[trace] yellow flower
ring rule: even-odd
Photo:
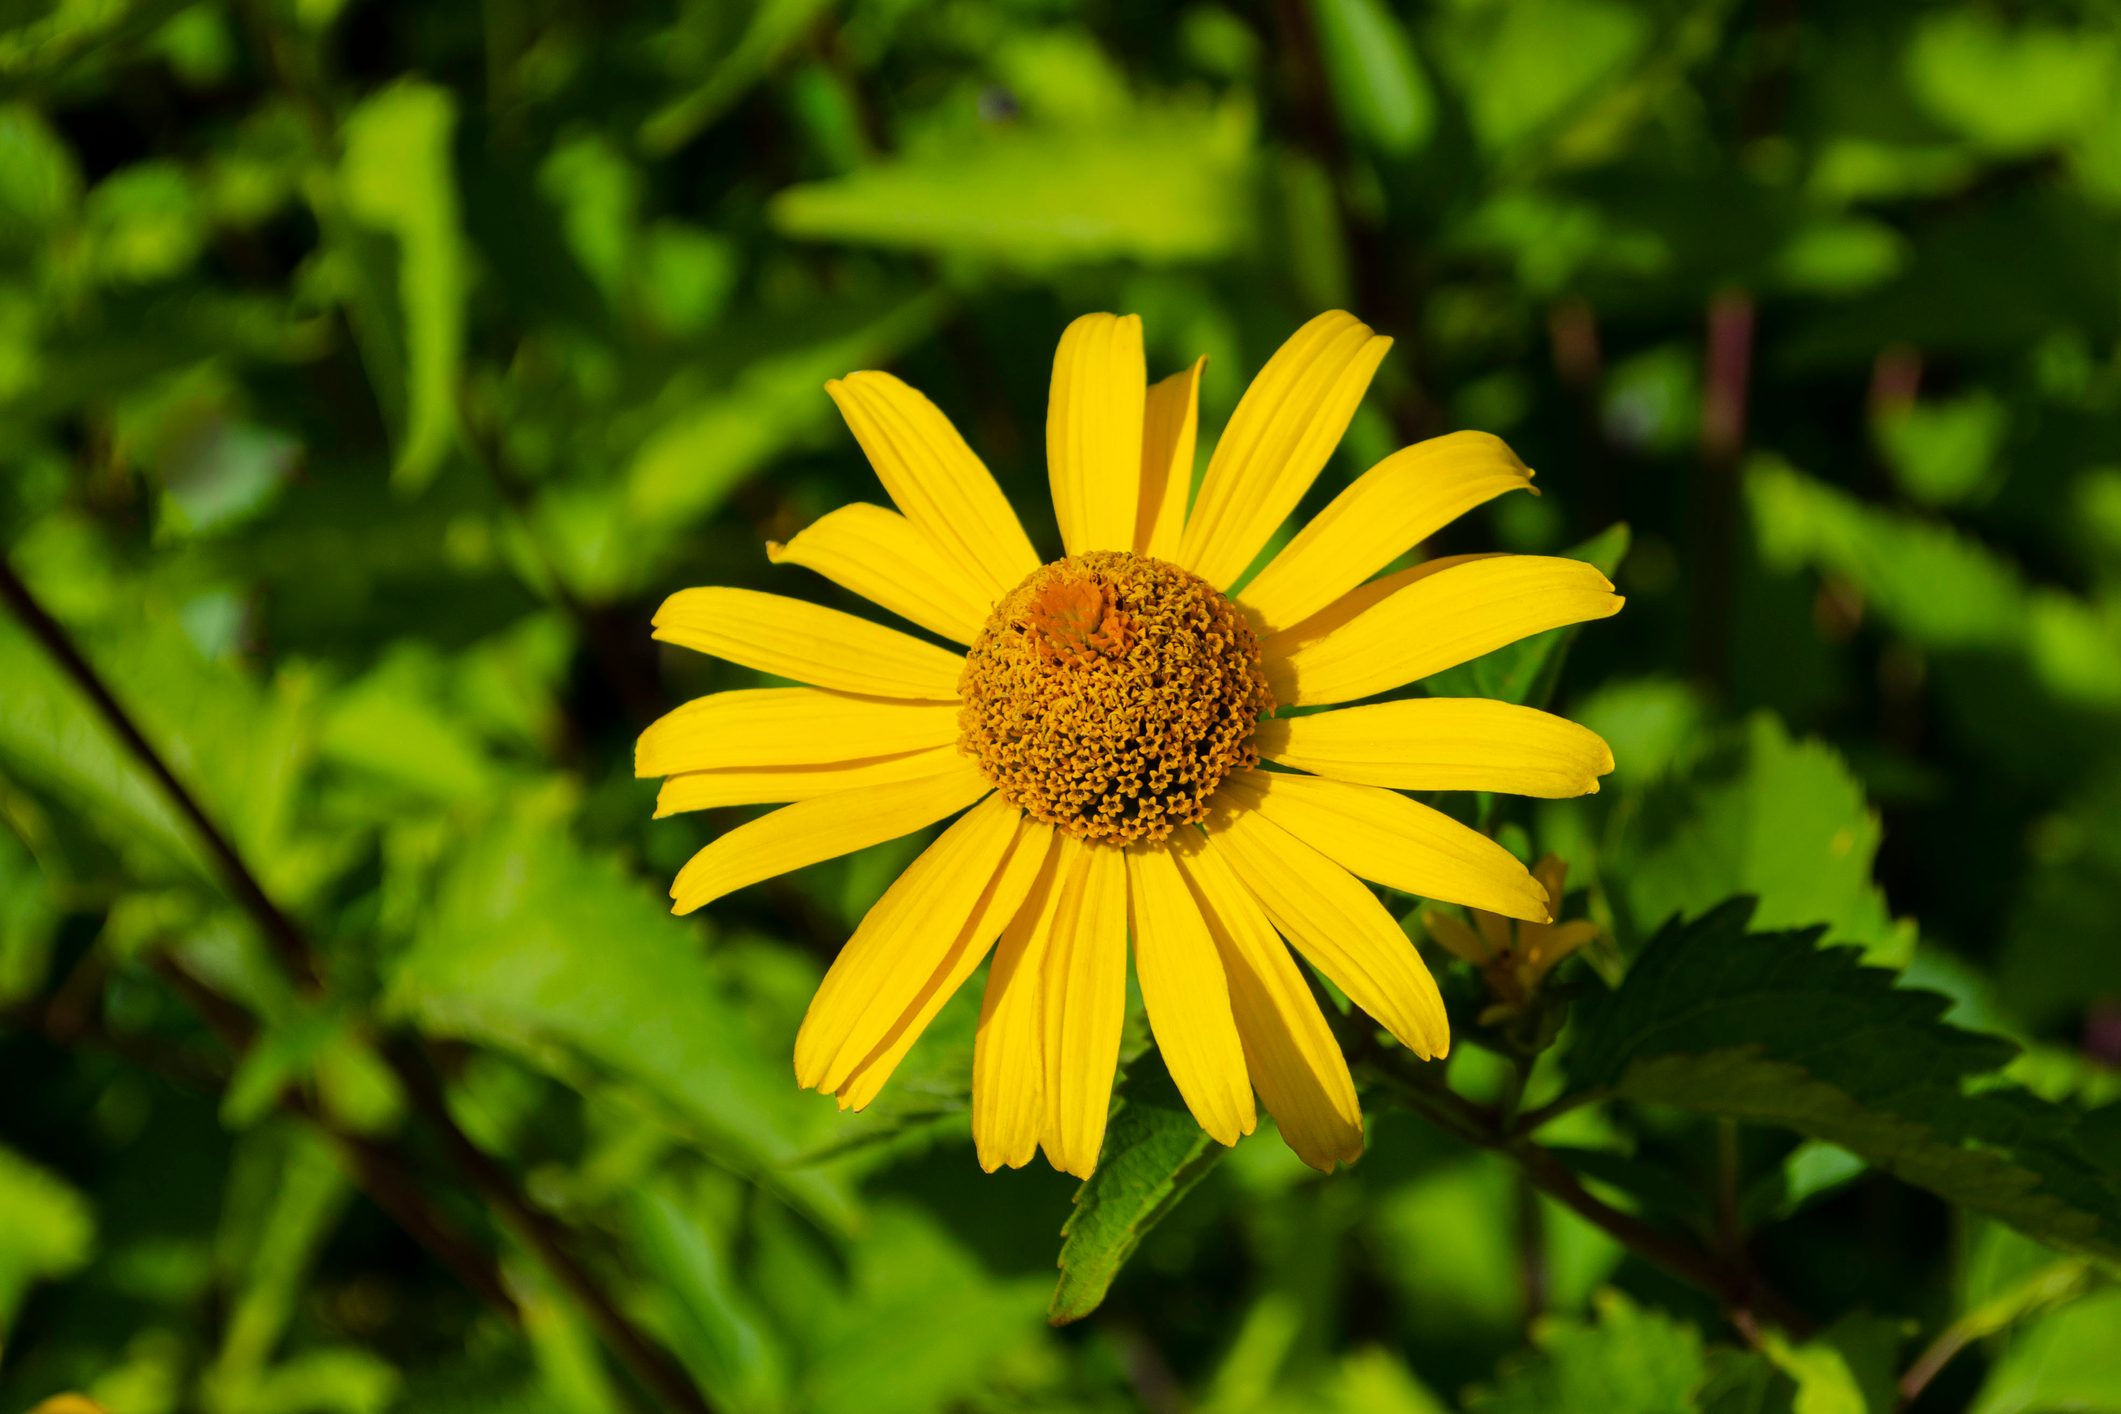
[[[1523,920],[1471,907],[1472,925],[1450,913],[1424,908],[1420,918],[1427,934],[1452,954],[1480,969],[1496,1001],[1481,1014],[1483,1023],[1506,1019],[1523,1011],[1553,967],[1603,933],[1596,923],[1586,920],[1560,922]],[[1553,855],[1547,855],[1532,870],[1551,904],[1558,906],[1563,896],[1567,865]]]
[[[1312,319],[1266,365],[1231,416],[1190,507],[1201,364],[1149,386],[1139,318],[1089,314],[1067,328],[1055,359],[1047,431],[1050,489],[1066,557],[1043,566],[999,486],[941,411],[891,374],[864,371],[826,385],[898,510],[858,502],[827,514],[769,556],[807,567],[959,647],[951,649],[826,607],[748,590],[704,587],[674,594],[655,617],[656,637],[807,685],[719,692],[678,707],[639,738],[637,774],[664,777],[656,814],[735,804],[794,802],[719,836],[683,867],[671,891],[679,914],[762,879],[959,817],[883,894],[825,976],[795,1040],[796,1078],[854,1110],[869,1104],[933,1017],[991,953],[972,1076],[972,1124],[983,1167],[1022,1166],[1040,1146],[1056,1168],[1087,1177],[1102,1145],[1126,1005],[1127,939],[1154,1037],[1178,1089],[1205,1130],[1224,1145],[1255,1128],[1254,1091],[1299,1156],[1324,1171],[1361,1153],[1362,1125],[1349,1070],[1284,940],[1402,1043],[1424,1058],[1445,1054],[1449,1027],[1437,987],[1404,932],[1360,879],[1521,919],[1546,920],[1547,891],[1499,844],[1398,792],[1462,788],[1561,798],[1594,790],[1613,760],[1597,735],[1551,714],[1490,700],[1417,698],[1281,718],[1268,713],[1368,699],[1540,631],[1616,613],[1622,601],[1593,566],[1544,556],[1467,556],[1376,574],[1468,509],[1530,483],[1531,472],[1494,436],[1461,431],[1392,454],[1350,485],[1234,595],[1230,593],[1327,462],[1391,341],[1345,313]]]

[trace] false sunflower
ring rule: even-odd
[[[891,374],[861,371],[826,385],[896,508],[848,504],[767,551],[773,561],[805,566],[956,647],[831,609],[745,588],[694,588],[672,595],[655,616],[655,637],[803,684],[719,692],[679,706],[640,736],[636,773],[662,778],[657,816],[716,806],[786,803],[715,838],[681,870],[671,891],[680,914],[768,877],[955,819],[872,906],[820,984],[794,1044],[797,1080],[859,1110],[874,1098],[940,1008],[990,956],[972,1070],[972,1125],[982,1167],[1023,1166],[1041,1146],[1054,1167],[1086,1177],[1098,1161],[1122,1036],[1128,941],[1152,1033],[1178,1089],[1206,1132],[1226,1145],[1255,1128],[1255,1093],[1299,1157],[1322,1170],[1360,1154],[1363,1130],[1350,1073],[1290,947],[1417,1056],[1443,1056],[1449,1028],[1438,990],[1411,941],[1362,880],[1523,920],[1548,921],[1547,890],[1502,846],[1400,791],[1479,790],[1558,798],[1593,791],[1613,758],[1596,734],[1552,714],[1491,700],[1423,697],[1356,705],[1539,631],[1614,614],[1622,602],[1597,568],[1567,559],[1512,555],[1451,557],[1378,574],[1461,513],[1530,482],[1532,473],[1495,436],[1462,431],[1400,450],[1365,472],[1247,580],[1250,568],[1329,459],[1391,342],[1337,311],[1309,321],[1274,355],[1240,400],[1191,499],[1201,364],[1149,385],[1138,317],[1091,314],[1069,325],[1055,355],[1046,435],[1050,485],[1064,557],[1044,564],[990,473],[941,410]]]

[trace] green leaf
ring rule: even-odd
[[[445,802],[477,801],[488,797],[497,785],[497,772],[476,738],[441,699],[452,677],[465,672],[464,655],[450,661],[403,643],[372,672],[334,695],[321,725],[318,742],[320,754],[335,762],[392,782],[418,796]]]
[[[1331,91],[1349,127],[1365,137],[1381,151],[1396,157],[1408,156],[1426,144],[1435,121],[1435,102],[1403,23],[1379,0],[1313,0],[1313,14]]]
[[[153,600],[111,609],[115,620],[78,635],[84,651],[157,750],[262,873],[267,884],[297,898],[313,883],[324,858],[291,840],[297,788],[306,771],[314,696],[310,680],[293,672],[265,692],[229,663],[209,661],[161,601]],[[0,621],[0,767],[68,806],[132,866],[155,880],[217,881],[190,827],[78,689],[10,619]]]
[[[1648,16],[1612,0],[1525,0],[1468,12],[1470,19],[1445,29],[1443,51],[1457,81],[1475,133],[1488,150],[1499,153],[1529,141],[1568,118],[1622,77],[1652,39]]]
[[[1909,405],[1873,421],[1874,434],[1901,486],[1914,498],[1930,506],[1956,505],[1976,499],[2002,480],[1995,461],[2009,423],[2004,403],[1983,389],[1962,397]]]
[[[1749,1226],[1786,1218],[1846,1186],[1867,1171],[1862,1158],[1831,1144],[1807,1141],[1790,1151],[1773,1170],[1761,1176],[1743,1196],[1740,1214]]]
[[[454,445],[468,278],[451,148],[456,120],[455,100],[449,91],[418,80],[402,80],[363,101],[345,123],[341,186],[346,209],[354,219],[394,237],[398,246],[398,285],[403,334],[403,406],[393,478],[399,486],[416,490],[429,482]]]
[[[1567,650],[1581,626],[1571,626],[1537,634],[1428,678],[1427,689],[1434,696],[1481,696],[1532,706],[1543,706],[1553,693]],[[1610,579],[1616,575],[1630,544],[1629,527],[1622,522],[1561,553],[1564,557],[1590,562]]]
[[[1563,1317],[1544,1317],[1533,1330],[1534,1350],[1504,1361],[1492,1386],[1469,1391],[1466,1403],[1472,1414],[1548,1414],[1560,1410],[1596,1410],[1603,1414],[1678,1414],[1696,1407],[1695,1396],[1708,1380],[1709,1370],[1699,1332],[1679,1321],[1636,1305],[1618,1291],[1606,1290],[1594,1297],[1595,1323]]]
[[[320,1251],[352,1195],[352,1183],[327,1140],[310,1130],[292,1127],[256,1132],[240,1151],[229,1182],[222,1242],[240,1276],[215,1362],[205,1376],[212,1404],[235,1408],[251,1407],[262,1395],[274,1355],[310,1286]]]
[[[23,1296],[35,1282],[65,1275],[87,1264],[95,1245],[95,1216],[86,1201],[64,1181],[6,1148],[0,1146],[0,1211],[8,1214],[6,1223],[0,1223],[0,1338],[5,1336]]]
[[[2121,619],[2071,594],[2028,585],[2015,566],[1952,527],[1907,518],[1872,506],[1765,458],[1747,470],[1746,487],[1763,558],[1771,568],[1813,567],[1845,576],[1861,590],[1869,608],[1919,644],[1938,650],[1995,652],[2023,662],[2035,680],[2062,702],[2109,711],[2121,708]]]
[[[81,178],[72,153],[34,109],[11,103],[0,107],[0,250],[25,253],[35,249],[72,214],[80,199]]]
[[[111,175],[90,191],[83,207],[83,231],[89,263],[106,279],[115,283],[146,283],[174,277],[192,264],[205,244],[207,233],[195,177],[173,162],[151,161],[135,164]]]
[[[991,1275],[941,1220],[909,1202],[880,1203],[861,1239],[849,1252],[847,1290],[827,1292],[801,1319],[810,1348],[791,1408],[819,1414],[910,1414],[972,1406],[971,1393],[1035,1327],[1044,1280],[1033,1275],[1001,1278]]]
[[[1763,1331],[1762,1348],[1767,1358],[1796,1385],[1790,1414],[1893,1414],[1900,1404],[1894,1375],[1903,1322],[1859,1312],[1844,1317],[1814,1339],[1797,1344],[1776,1331]]]
[[[711,1155],[774,1186],[836,1227],[851,1221],[851,1201],[840,1179],[795,1165],[833,1112],[796,1089],[783,1059],[768,1057],[745,1023],[742,1005],[699,954],[692,928],[668,916],[651,889],[608,860],[571,847],[550,804],[518,799],[505,817],[457,848],[413,944],[391,970],[385,1008],[435,1033],[483,1040],[566,1076],[570,1058],[631,1082],[662,1101]]]
[[[1638,935],[1676,916],[1700,914],[1737,893],[1758,898],[1758,927],[1779,928],[1825,924],[1834,940],[1862,945],[1875,961],[1904,962],[1915,940],[1912,929],[1894,924],[1871,872],[1882,830],[1860,787],[1836,753],[1820,742],[1792,740],[1778,719],[1762,712],[1722,738],[1681,777],[1651,792],[1623,841],[1619,861],[1606,871]]]
[[[1734,899],[1702,918],[1666,926],[1634,962],[1620,988],[1580,1003],[1567,1067],[1575,1085],[1602,1087],[1630,1100],[1778,1126],[1852,1151],[1873,1166],[2062,1249],[2113,1258],[2121,1253],[2121,1182],[2103,1151],[2121,1131],[2121,1108],[2091,1112],[2045,1101],[1996,1077],[2016,1051],[2010,1043],[1945,1025],[1946,998],[1896,985],[1896,973],[1864,965],[1855,949],[1818,947],[1819,932],[1750,934],[1751,901]]]
[[[2092,122],[2116,76],[2116,49],[2111,34],[2030,24],[2012,26],[1979,8],[1946,9],[1924,16],[1905,58],[1911,91],[1932,114],[1990,152],[2012,154],[2036,151],[2072,138]]]
[[[0,815],[0,1005],[16,1002],[41,991],[50,963],[54,936],[61,918],[48,891],[51,882],[42,877],[36,857],[14,831],[14,822]],[[0,789],[0,812],[7,804],[5,791]]]
[[[672,1298],[679,1338],[673,1342],[704,1389],[722,1406],[745,1409],[786,1407],[786,1354],[736,1278],[731,1257],[738,1235],[735,1222],[710,1223],[699,1210],[704,1205],[666,1178],[631,1196],[626,1204],[627,1221],[636,1249]]]
[[[1121,1106],[1111,1121],[1099,1165],[1077,1194],[1074,1209],[1063,1228],[1060,1278],[1049,1304],[1048,1319],[1056,1325],[1078,1320],[1095,1310],[1147,1232],[1183,1199],[1225,1152],[1194,1120],[1161,1063],[1144,1057],[1133,1064],[1120,1088]]]
[[[878,303],[864,301],[809,318],[792,328],[780,321],[758,335],[728,385],[700,398],[687,398],[646,436],[623,475],[624,502],[609,504],[623,514],[601,543],[570,554],[570,567],[586,569],[589,586],[616,584],[640,566],[639,548],[626,527],[690,522],[714,508],[748,476],[799,439],[836,422],[837,415],[822,385],[854,369],[882,363],[933,327],[942,309],[941,300],[929,294]],[[543,516],[568,545],[584,540],[564,515]],[[845,456],[860,457],[850,437],[841,447]]]
[[[661,107],[640,126],[639,141],[648,152],[660,155],[676,150],[704,130],[753,84],[782,53],[798,42],[813,20],[826,6],[826,0],[755,0],[742,36],[720,46],[692,89]],[[681,62],[692,57],[679,50],[671,57]],[[696,67],[686,77],[699,74]]]
[[[2105,1414],[2121,1411],[2121,1392],[2115,1383],[2115,1351],[2121,1348],[2121,1290],[2107,1289],[2052,1313],[2018,1333],[1996,1363],[1971,1408],[1974,1414],[2029,1414],[2033,1411],[2066,1410]]]
[[[1249,109],[1232,107],[1210,112],[1181,109],[1143,112],[1124,125],[1085,130],[1003,129],[974,133],[945,150],[920,152],[837,179],[787,188],[774,198],[769,212],[784,235],[971,256],[1034,272],[1077,263],[1123,259],[1165,263],[1221,258],[1246,243],[1252,226],[1253,124]]]

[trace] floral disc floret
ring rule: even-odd
[[[1033,816],[1086,839],[1120,845],[1165,839],[1176,826],[1205,818],[1209,798],[1229,774],[1258,764],[1252,741],[1258,720],[1273,709],[1256,636],[1240,611],[1208,583],[1184,569],[1151,557],[1105,551],[1074,556],[1042,566],[997,604],[969,654],[961,684],[960,745],[993,781],[1001,796]]]

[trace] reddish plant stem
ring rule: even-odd
[[[1696,580],[1693,599],[1692,654],[1696,675],[1706,686],[1720,687],[1728,673],[1728,649],[1735,596],[1740,469],[1747,431],[1747,406],[1755,327],[1753,298],[1743,290],[1725,290],[1711,300],[1707,315],[1705,374],[1700,435],[1702,475],[1695,500],[1694,544]]]

